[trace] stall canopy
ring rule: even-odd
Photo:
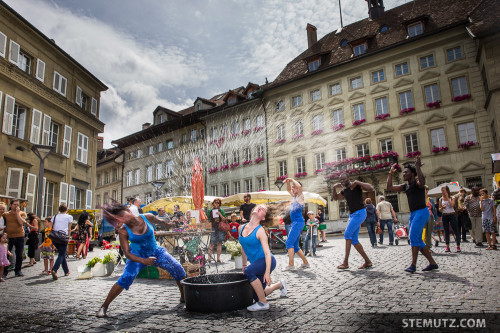
[[[173,209],[175,204],[179,205],[181,210],[184,212],[195,209],[195,206],[193,202],[192,196],[176,196],[174,197],[168,197],[162,198],[151,203],[142,208],[144,212],[157,211],[160,206],[164,208],[166,212],[172,214],[174,210]],[[204,196],[203,204],[204,208],[216,198],[212,196]]]
[[[455,184],[451,183],[443,183],[434,188],[429,190],[428,193],[429,196],[440,196],[441,194],[441,188],[447,186],[449,187],[451,193],[458,193],[461,188],[465,189],[467,191],[465,192],[470,192],[470,189],[463,187],[461,187]]]
[[[250,192],[251,198],[251,202],[257,204],[265,204],[273,202],[277,202],[288,201],[292,199],[291,195],[286,191],[261,191],[257,192]],[[243,196],[247,193],[239,193],[223,198],[222,199],[222,206],[238,206],[245,202],[244,201]],[[310,192],[303,192],[306,203],[307,202],[316,204],[326,206],[327,201],[318,194]]]

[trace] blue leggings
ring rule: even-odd
[[[424,246],[425,248],[425,243],[422,238],[423,230],[429,219],[430,213],[428,208],[422,208],[422,209],[411,212],[409,220],[409,228],[410,246],[418,246],[420,251]]]
[[[253,262],[245,268],[244,273],[246,277],[250,283],[258,279],[261,281],[264,291],[267,285],[263,282],[263,278],[266,270],[266,265],[265,256]],[[270,273],[274,270],[276,266],[276,262],[275,257],[271,254],[271,264]],[[254,290],[253,296],[256,302],[259,300]]]
[[[286,249],[294,248],[294,253],[297,253],[300,249],[299,244],[300,236],[305,224],[305,222],[294,222],[291,224],[291,228],[290,232],[287,236],[286,245]]]
[[[178,281],[182,280],[186,275],[182,265],[166,252],[165,248],[161,247],[157,247],[154,252],[153,256],[157,258],[154,265],[168,271],[175,280]],[[133,282],[136,277],[143,268],[146,267],[144,264],[136,262],[131,260],[127,260],[125,268],[123,273],[117,282],[117,284],[127,290]],[[147,258],[148,257],[137,255],[143,258]]]
[[[366,210],[365,208],[362,208],[353,213],[349,215],[348,225],[344,233],[344,236],[345,240],[352,240],[352,245],[355,245],[359,243],[358,236],[360,229],[361,224],[365,221],[367,215]]]

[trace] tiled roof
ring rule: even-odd
[[[483,37],[500,31],[500,1],[496,0],[481,0],[477,5],[470,13],[470,23],[468,26],[471,32],[477,37]]]
[[[498,7],[498,1],[492,0],[482,0],[478,7],[477,0],[416,0],[386,11],[376,20],[367,18],[344,27],[338,34],[337,31],[329,33],[289,63],[273,82],[266,86],[265,89],[270,89],[289,81],[312,74],[327,68],[368,56],[374,52],[389,48],[401,43],[410,42],[455,25],[468,23],[468,16],[474,9],[478,12],[477,16],[482,17],[487,24],[481,26],[478,22],[477,31],[484,31],[484,26],[491,27],[493,23],[499,22],[497,17],[500,13],[497,9],[493,15],[488,15],[492,6]],[[411,38],[407,38],[406,22],[419,18],[426,22],[424,34]],[[339,46],[344,39],[348,42],[368,40],[368,47],[366,53],[362,55],[354,57],[350,44],[343,47]],[[309,73],[306,60],[321,56],[321,64],[316,71]],[[380,32],[380,28],[385,25],[389,28],[386,32]]]
[[[114,159],[122,154],[124,152],[119,148],[109,148],[111,149],[107,149],[99,150],[97,153],[97,165],[102,164],[109,161]]]

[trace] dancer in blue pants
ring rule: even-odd
[[[361,182],[357,180],[351,182],[347,173],[343,172],[340,176],[340,182],[335,184],[333,187],[332,196],[334,200],[339,200],[346,199],[350,213],[347,227],[344,233],[344,237],[346,241],[345,256],[343,263],[336,268],[341,269],[345,269],[349,268],[348,260],[350,254],[351,244],[358,251],[365,261],[363,265],[358,268],[361,269],[372,267],[372,263],[366,254],[358,238],[360,227],[367,215],[362,196],[363,190],[371,192],[373,188],[371,184]],[[343,187],[345,188],[338,194],[336,188]]]
[[[438,266],[434,260],[428,247],[426,247],[422,237],[423,229],[430,216],[430,213],[426,206],[425,185],[425,178],[421,170],[422,163],[420,157],[416,157],[415,166],[406,163],[403,173],[403,179],[408,183],[399,185],[392,185],[392,176],[396,169],[396,163],[392,166],[387,179],[387,191],[401,192],[403,191],[406,193],[410,210],[409,229],[410,242],[412,253],[412,264],[404,270],[413,274],[416,270],[416,265],[419,250],[424,255],[430,264],[422,270],[427,271],[438,269]]]

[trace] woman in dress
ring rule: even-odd
[[[208,213],[208,218],[212,226],[212,230],[208,252],[208,257],[211,261],[214,244],[217,248],[217,262],[220,263],[222,262],[220,257],[222,249],[222,244],[225,240],[225,236],[226,232],[219,230],[219,222],[227,222],[225,211],[220,207],[221,203],[221,198],[215,198],[212,203],[213,207]]]
[[[305,221],[302,214],[304,203],[304,197],[302,193],[302,187],[299,182],[291,178],[288,178],[284,180],[287,185],[287,190],[293,198],[292,198],[290,206],[291,226],[290,232],[287,237],[286,244],[286,248],[288,252],[289,263],[285,270],[291,270],[295,269],[294,262],[294,255],[296,254],[301,258],[303,262],[300,268],[308,268],[309,264],[302,250],[300,249],[299,244],[300,236],[305,224]]]
[[[80,259],[81,254],[84,260],[87,254],[86,248],[87,240],[89,236],[89,227],[92,228],[93,226],[89,219],[89,214],[84,210],[80,215],[76,227],[71,232],[77,232],[78,238],[78,247],[76,257],[78,259]]]

